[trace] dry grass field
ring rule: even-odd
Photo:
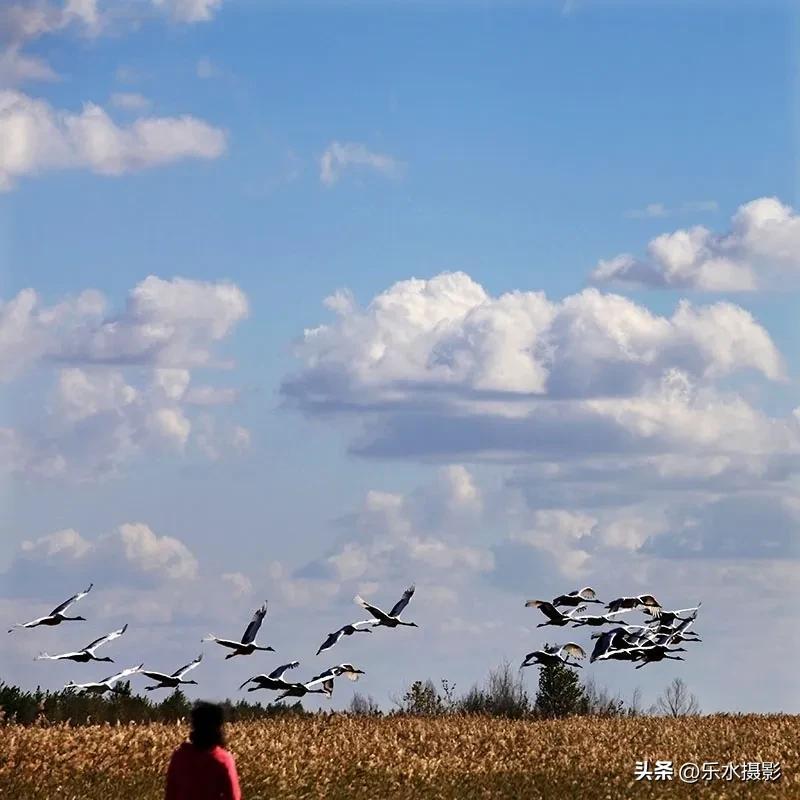
[[[614,800],[643,797],[741,798],[758,797],[800,798],[800,717],[717,716],[676,719],[646,717],[617,719],[591,718],[522,722],[473,717],[371,719],[334,715],[305,718],[245,722],[229,725],[229,746],[237,760],[245,800],[276,798],[329,798],[382,800],[386,798],[480,798]],[[170,752],[186,735],[181,725],[152,725],[23,727],[11,725],[0,728],[4,746],[0,752],[0,797],[18,800],[154,800],[161,797],[162,778]],[[781,762],[783,776],[778,782],[717,780],[688,785],[676,779],[645,784],[633,781],[636,760],[668,759],[678,764],[688,761]]]

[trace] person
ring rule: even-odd
[[[231,753],[225,749],[224,716],[222,706],[201,701],[195,705],[191,713],[191,730],[188,742],[181,744],[172,755],[167,772],[165,800],[241,800],[241,796],[235,762]]]

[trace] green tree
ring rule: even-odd
[[[587,712],[587,697],[576,670],[561,664],[541,666],[540,671],[538,689],[535,702],[534,710],[540,716],[548,718],[563,717],[576,714],[583,714]]]

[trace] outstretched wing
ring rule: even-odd
[[[254,642],[267,611],[267,602],[265,602],[260,608],[256,610],[242,637],[242,644],[248,644]]]
[[[176,677],[175,675],[169,675],[155,671],[149,670],[141,670],[140,673],[145,676],[152,679],[157,681],[168,680],[169,678]]]
[[[70,598],[59,605],[50,612],[50,616],[52,616],[63,612],[69,608],[73,604],[88,594],[91,590],[93,586],[91,582],[86,589],[77,593]]]
[[[559,611],[555,607],[551,602],[538,600],[531,600],[526,603],[526,607],[536,607],[547,617],[551,620],[560,620],[564,615]]]
[[[281,680],[287,670],[294,669],[298,667],[300,663],[299,661],[293,661],[286,664],[280,666],[271,672],[268,677],[275,680]]]
[[[360,595],[356,595],[353,601],[360,605],[379,621],[387,621],[391,619],[391,617],[377,607],[368,603]]]
[[[394,617],[398,617],[406,607],[408,604],[415,591],[415,585],[410,585],[404,592],[401,598],[392,608],[389,613],[389,616]]]
[[[130,675],[141,672],[144,666],[143,663],[137,666],[125,669],[120,672],[106,678],[99,682],[101,684],[112,684]]]
[[[95,640],[84,648],[83,649],[84,651],[92,653],[96,649],[108,642],[120,637],[126,632],[128,625],[126,624],[121,628]]]
[[[596,599],[596,594],[595,590],[591,587],[585,587],[574,593],[579,597],[585,600],[592,600]]]
[[[204,655],[200,654],[192,661],[172,673],[170,677],[179,679],[183,677],[188,672],[193,669],[201,662]]]
[[[325,641],[320,646],[316,654],[318,655],[334,646],[344,634],[345,626],[338,630],[329,634]]]
[[[586,654],[583,648],[578,644],[573,642],[569,642],[561,647],[561,650],[567,654],[580,659],[585,658]]]

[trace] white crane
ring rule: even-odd
[[[610,612],[615,612],[624,609],[634,609],[640,606],[660,609],[661,605],[652,594],[645,594],[637,596],[620,597],[605,605]]]
[[[11,633],[17,628],[33,628],[39,626],[54,626],[59,624],[64,621],[85,621],[85,618],[81,616],[69,617],[64,613],[75,603],[84,597],[91,591],[93,584],[90,584],[86,589],[77,593],[53,609],[49,614],[25,623],[20,623],[16,624],[9,629],[7,633]]]
[[[566,613],[562,612],[551,603],[547,601],[535,600],[530,600],[525,603],[525,607],[534,607],[539,609],[548,618],[547,622],[538,624],[537,627],[541,627],[550,625],[562,627],[573,621],[573,615],[577,614],[586,610],[586,606],[579,606]]]
[[[126,632],[128,626],[126,623],[123,627],[95,640],[81,650],[54,655],[50,655],[46,653],[42,653],[36,656],[34,660],[68,660],[80,663],[86,663],[90,661],[107,662],[115,661],[109,657],[97,657],[94,652],[103,645],[121,636]]]
[[[329,634],[327,638],[320,646],[316,654],[318,655],[334,646],[344,636],[349,636],[358,632],[371,632],[371,628],[377,626],[379,623],[377,619],[371,619],[356,622],[345,625],[336,631]]]
[[[108,691],[116,692],[115,684],[122,679],[129,676],[140,672],[144,665],[141,664],[137,666],[125,669],[120,672],[96,682],[91,682],[78,684],[70,680],[63,689],[70,691],[77,691],[80,693],[87,693],[102,694]]]
[[[260,689],[264,689],[277,691],[289,689],[295,684],[284,679],[284,675],[286,671],[297,668],[301,663],[298,661],[292,661],[277,668],[268,674],[261,674],[251,677],[239,686],[239,690],[243,689],[248,683],[254,683],[255,685],[248,688],[247,692],[252,692]]]
[[[265,601],[263,605],[256,610],[240,641],[219,638],[212,634],[205,637],[203,641],[212,641],[222,646],[233,650],[233,652],[225,656],[226,660],[239,655],[249,655],[256,651],[269,651],[274,652],[274,648],[270,646],[265,647],[257,645],[255,641],[257,635],[267,611],[267,602]]]
[[[323,694],[327,697],[331,697],[333,690],[334,682],[334,678],[315,678],[306,683],[298,683],[290,684],[288,688],[280,695],[276,698],[276,702],[288,698],[300,698],[310,693],[316,693]],[[321,683],[321,688],[313,689],[312,687]]]
[[[369,603],[358,595],[355,596],[354,601],[370,613],[377,620],[375,627],[382,626],[392,628],[399,626],[419,627],[415,622],[406,622],[399,619],[399,616],[408,604],[415,591],[415,586],[413,585],[406,589],[401,598],[392,608],[388,614],[377,607]]]
[[[677,622],[681,622],[695,619],[702,604],[700,601],[697,606],[689,608],[667,611],[660,608],[653,608],[645,606],[642,611],[652,617],[664,626],[672,626]],[[688,617],[681,616],[688,613]]]
[[[578,606],[584,603],[603,603],[596,596],[595,590],[591,587],[585,587],[578,590],[574,590],[565,594],[556,597],[551,603],[555,606],[568,606],[573,607]]]
[[[541,650],[537,650],[527,654],[521,665],[521,668],[534,665],[542,665],[546,666],[560,664],[581,668],[582,665],[575,663],[569,661],[569,656],[580,659],[585,658],[586,654],[582,647],[576,643],[570,642],[561,646],[547,646]]]
[[[184,676],[199,665],[204,655],[200,654],[192,661],[170,674],[161,673],[156,671],[142,669],[141,674],[155,681],[155,685],[146,686],[144,690],[149,691],[165,688],[176,688],[182,685],[192,684],[197,685],[197,680],[185,680]]]
[[[588,615],[572,616],[573,627],[588,626],[599,627],[605,624],[615,624],[620,621],[613,618],[628,612],[624,611],[609,612],[599,615]]]
[[[344,676],[353,681],[357,681],[362,674],[366,674],[364,671],[348,663],[343,663],[332,667],[316,676],[311,680],[315,681],[328,679],[332,679],[337,677]]]

